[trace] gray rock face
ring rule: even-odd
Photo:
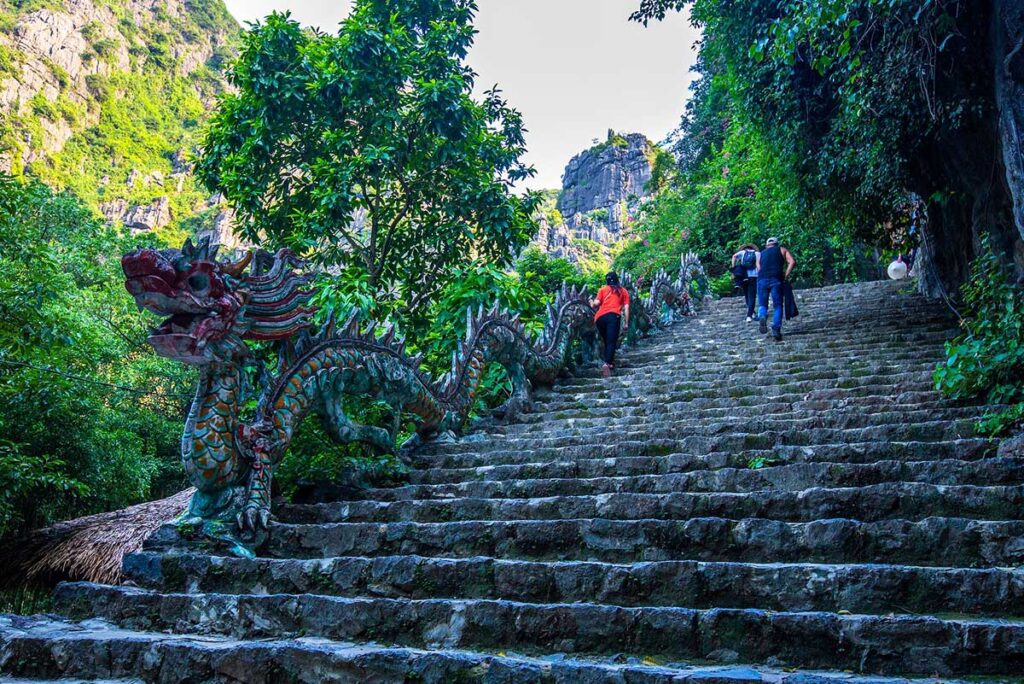
[[[175,524],[163,525],[123,567],[132,586],[62,585],[54,595],[58,617],[0,618],[0,676],[214,682],[234,681],[648,683],[892,684],[911,674],[936,681],[1018,681],[1024,662],[1024,484],[1024,457],[1016,441],[997,444],[974,433],[982,407],[948,405],[935,391],[930,376],[957,324],[943,306],[901,292],[902,284],[885,282],[802,292],[800,318],[782,345],[758,336],[737,300],[727,300],[622,354],[615,376],[605,380],[592,368],[560,381],[514,424],[487,423],[480,431],[453,442],[426,443],[410,456],[416,468],[402,487],[337,490],[339,499],[278,506],[267,545],[256,559],[228,558],[190,544]]]
[[[578,230],[586,226],[592,226],[592,239],[605,244],[620,235],[631,219],[630,206],[635,206],[638,199],[646,196],[645,187],[651,176],[653,143],[641,134],[619,135],[610,130],[608,139],[603,143],[583,152],[572,159],[567,166],[563,175],[563,185],[557,207],[569,226]],[[594,212],[602,212],[595,217]]]
[[[158,149],[147,150],[153,153],[149,168],[126,169],[103,145],[93,145],[84,134],[98,123],[105,104],[126,95],[112,86],[121,76],[137,79],[149,78],[154,71],[171,77],[187,77],[208,63],[231,40],[234,24],[218,0],[200,3],[182,0],[61,0],[32,11],[19,11],[16,7],[27,3],[7,3],[1,11],[12,27],[0,33],[0,46],[10,58],[10,64],[0,71],[0,117],[13,126],[14,135],[7,138],[7,149],[0,149],[0,170],[18,172],[31,164],[43,162],[59,154],[72,139],[84,146],[97,168],[110,168],[99,183],[104,193],[84,199],[112,222],[121,222],[133,232],[156,230],[185,216],[170,216],[170,198],[179,192],[197,193],[184,149],[163,151],[170,160],[169,169]],[[132,204],[125,200],[135,188],[158,189],[152,196],[167,193],[149,204]],[[190,84],[197,96],[207,101],[217,89],[206,76]],[[186,134],[170,125],[167,144],[190,144]],[[145,41],[158,34],[166,53],[157,58]],[[71,183],[52,174],[54,184]]]
[[[561,220],[551,214],[539,218],[540,229],[535,243],[550,254],[578,261],[582,253],[577,240],[590,240],[607,247],[622,239],[636,217],[639,204],[646,196],[656,150],[655,144],[641,134],[619,134],[609,131],[607,140],[573,157],[563,173],[563,184],[556,205]]]

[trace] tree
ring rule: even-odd
[[[0,537],[61,519],[118,508],[176,491],[181,485],[178,446],[192,379],[186,368],[157,357],[146,342],[145,322],[124,289],[119,256],[133,244],[99,221],[73,195],[57,194],[39,182],[24,183],[0,174],[0,333],[0,506]]]
[[[532,236],[534,196],[515,196],[511,187],[534,172],[520,160],[525,150],[521,117],[493,88],[478,102],[471,97],[475,74],[463,63],[474,36],[472,22],[476,8],[473,0],[357,0],[337,36],[305,31],[286,15],[274,14],[245,34],[239,59],[228,74],[235,91],[223,98],[207,132],[197,172],[210,188],[221,191],[238,212],[243,235],[252,240],[290,248],[343,272],[346,278],[364,281],[377,295],[386,292],[404,302],[406,311],[419,312],[452,276],[453,269],[477,259],[504,266]]]
[[[1016,121],[1024,120],[1012,95],[1024,80],[1019,2],[949,0],[758,0],[735,4],[719,0],[643,0],[633,19],[646,22],[689,5],[693,21],[703,29],[698,94],[703,100],[689,109],[688,123],[709,122],[717,110],[731,131],[738,120],[757,131],[793,176],[797,195],[809,215],[855,228],[860,239],[877,239],[879,226],[909,224],[908,198],[920,198],[927,217],[923,252],[926,290],[952,292],[967,276],[974,245],[989,232],[1000,252],[1008,252],[1024,225],[1014,226],[1013,206],[1024,206],[1024,180]],[[698,163],[715,148],[717,130],[704,128],[710,135],[687,142],[683,162]],[[729,96],[716,102],[714,92]],[[805,223],[803,230],[819,228]]]

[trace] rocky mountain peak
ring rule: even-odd
[[[578,261],[587,253],[593,253],[597,247],[609,247],[622,239],[637,216],[640,203],[649,196],[647,187],[657,155],[666,154],[644,135],[639,133],[621,134],[609,129],[606,139],[579,153],[570,160],[563,174],[563,183],[553,207],[550,201],[538,218],[540,229],[535,243],[550,254]]]

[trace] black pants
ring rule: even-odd
[[[605,363],[609,365],[613,364],[617,344],[620,331],[621,320],[619,315],[614,313],[606,313],[596,320],[596,326],[603,342],[602,358]]]
[[[757,303],[757,277],[746,279],[742,285],[743,290],[747,307],[747,316],[752,318],[755,314],[755,310]]]

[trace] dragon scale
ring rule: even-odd
[[[549,306],[546,323],[537,339],[532,339],[517,316],[497,309],[467,311],[467,335],[453,355],[451,370],[436,380],[420,368],[421,357],[410,357],[392,326],[378,336],[375,322],[362,327],[355,315],[339,326],[332,316],[314,333],[308,274],[300,272],[302,264],[291,252],[258,253],[250,272],[251,253],[236,262],[219,261],[208,240],[194,245],[188,240],[181,249],[137,250],[121,259],[128,289],[139,305],[166,318],[148,339],[159,354],[199,367],[199,382],[182,438],[182,458],[187,476],[197,489],[184,522],[200,527],[204,536],[224,543],[233,554],[248,555],[264,540],[271,510],[272,474],[289,447],[299,425],[311,412],[317,414],[327,435],[337,443],[361,442],[381,451],[394,450],[402,415],[416,417],[418,439],[461,431],[470,414],[487,364],[502,364],[512,382],[512,397],[498,412],[507,419],[528,408],[531,387],[548,384],[572,365],[576,341],[589,361],[595,340],[589,296],[582,290],[563,286]],[[673,282],[663,273],[652,279],[650,296],[634,300],[629,330],[623,332],[630,340],[672,320],[677,313],[691,314],[690,284],[703,277],[698,260],[687,255],[679,279]],[[391,408],[391,419],[384,426],[357,424],[346,411],[345,397],[362,397],[384,402]],[[267,373],[244,340],[272,342],[278,361],[275,372]],[[242,404],[250,394],[248,368],[256,366],[260,378],[257,407],[252,418],[243,418]],[[625,276],[622,281],[633,296],[634,280]]]

